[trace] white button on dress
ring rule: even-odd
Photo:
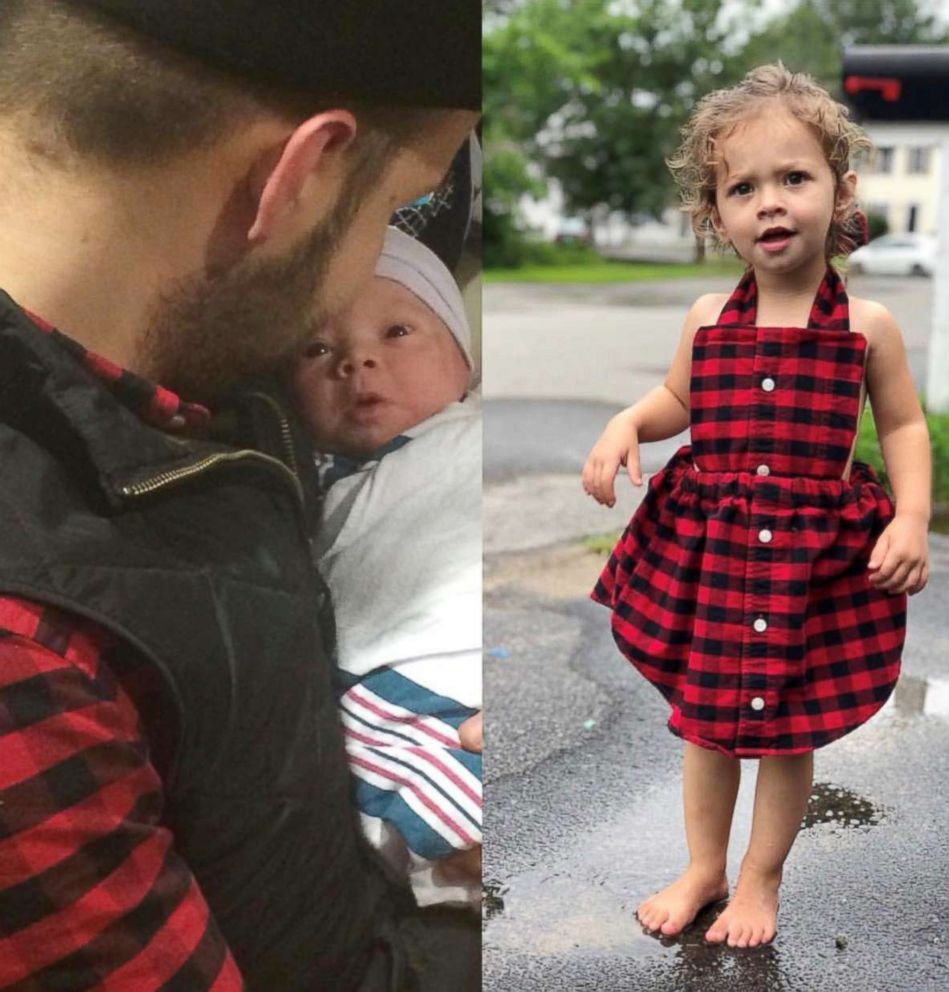
[[[761,697],[755,697],[751,699],[750,704],[751,708],[756,711],[760,711],[764,709],[765,705],[765,700]]]
[[[756,471],[757,475],[762,476],[766,476],[770,475],[770,470],[769,466],[765,464],[757,465]]]
[[[761,384],[763,390],[767,392],[771,392],[775,389],[776,385],[775,381],[771,377],[767,377],[763,379]]]
[[[760,617],[755,619],[753,625],[754,630],[759,633],[762,633],[766,631],[768,627],[767,621],[764,618]]]
[[[773,537],[772,532],[768,529],[763,529],[758,532],[758,538],[760,542],[766,544],[771,542]]]

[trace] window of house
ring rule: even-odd
[[[928,174],[930,170],[931,147],[921,146],[919,147],[910,147],[908,150],[909,154],[908,159],[908,172],[911,174]]]
[[[879,174],[890,174],[893,172],[894,152],[894,147],[879,147],[877,151],[875,171]]]

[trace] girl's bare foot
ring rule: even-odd
[[[706,905],[728,897],[728,884],[724,872],[707,872],[690,866],[674,883],[641,903],[636,912],[637,917],[644,927],[653,932],[659,932],[666,936],[673,936],[679,933],[692,922],[700,910]]]
[[[761,872],[743,865],[735,891],[728,905],[706,933],[705,940],[714,943],[726,943],[731,947],[756,947],[770,942],[776,934],[776,921],[778,906],[778,894],[781,878],[780,873]]]

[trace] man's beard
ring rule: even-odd
[[[138,366],[146,377],[186,399],[213,404],[240,380],[272,372],[296,354],[328,317],[325,278],[330,262],[358,209],[355,189],[344,189],[331,215],[282,258],[247,260],[212,278],[200,273],[183,277],[157,299],[142,340]]]

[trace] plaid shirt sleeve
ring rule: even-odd
[[[151,763],[136,705],[102,660],[115,641],[105,630],[74,616],[24,600],[0,597],[0,985],[1,989],[121,992],[159,990],[190,992],[239,992],[243,987],[239,972],[188,868],[176,854],[170,832],[162,823],[162,783]]]

